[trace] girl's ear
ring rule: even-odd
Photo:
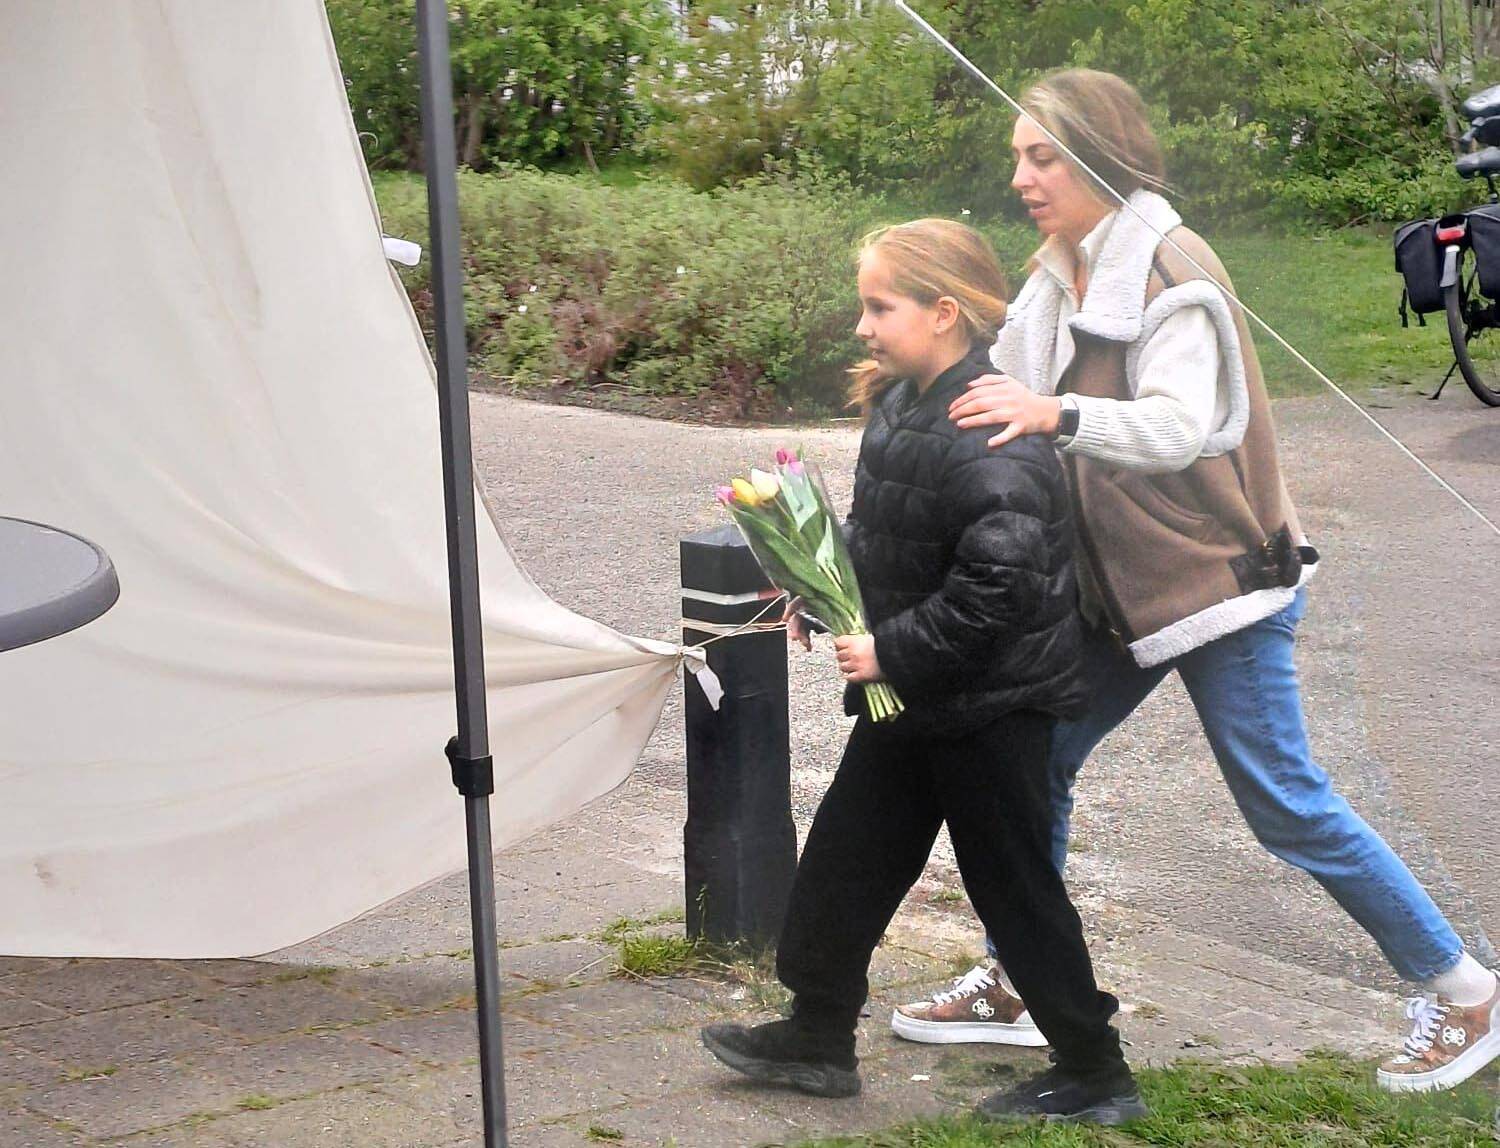
[[[935,333],[940,335],[945,334],[959,322],[961,313],[958,303],[953,296],[941,296],[933,306],[936,313]]]

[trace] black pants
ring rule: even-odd
[[[1098,990],[1077,914],[1051,858],[1052,812],[1049,806],[1048,760],[1054,719],[1033,711],[1018,711],[962,738],[940,739],[905,733],[862,717],[855,725],[838,771],[818,811],[799,862],[778,953],[777,975],[796,995],[794,1015],[820,1027],[852,1033],[868,993],[867,970],[872,953],[903,898],[921,874],[940,826],[946,821],[969,899],[996,943],[1001,962],[1063,1067],[1085,1073],[1121,1063],[1118,1033],[1109,1022],[1119,1002]]]

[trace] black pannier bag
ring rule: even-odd
[[[1441,270],[1441,254],[1435,239],[1436,219],[1423,219],[1402,224],[1394,234],[1395,269],[1404,277],[1404,289],[1399,311],[1403,327],[1408,325],[1408,309],[1417,314],[1419,324],[1425,326],[1423,315],[1443,310],[1444,306],[1440,284]],[[1500,217],[1495,222],[1500,227]]]
[[[1481,293],[1491,299],[1500,298],[1500,204],[1485,204],[1467,211],[1468,239],[1476,263]]]

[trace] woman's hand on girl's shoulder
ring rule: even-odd
[[[1003,430],[988,440],[988,447],[997,448],[1022,435],[1033,434],[1056,437],[1061,405],[1056,396],[1037,395],[1008,375],[990,374],[971,381],[966,392],[950,404],[948,417],[961,429],[994,425],[1003,426]]]

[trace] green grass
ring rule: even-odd
[[[686,917],[681,908],[669,908],[643,918],[619,917],[596,934],[601,942],[617,946],[616,975],[631,977],[653,977],[683,975],[701,971],[712,962],[707,947],[678,933],[663,934],[652,930],[668,924],[681,923]]]
[[[624,938],[620,943],[617,966],[619,973],[641,977],[654,977],[678,975],[699,970],[703,962],[703,957],[699,944],[695,941],[680,935],[637,934]]]
[[[991,1126],[967,1117],[913,1123],[873,1134],[807,1141],[798,1148],[985,1148],[1000,1144],[1038,1148],[1129,1148],[1148,1145],[1175,1148],[1465,1148],[1495,1144],[1496,1105],[1500,1095],[1492,1069],[1454,1092],[1423,1096],[1392,1096],[1373,1086],[1373,1068],[1338,1057],[1314,1055],[1295,1067],[1231,1067],[1189,1064],[1140,1072],[1141,1087],[1153,1111],[1146,1119],[1121,1129],[1031,1125]]]
[[[104,1066],[82,1066],[66,1070],[59,1078],[62,1082],[68,1083],[105,1078],[112,1076],[118,1072],[117,1066],[111,1065]]]
[[[1428,326],[1402,329],[1397,313],[1401,278],[1394,272],[1390,238],[1367,231],[1348,231],[1321,237],[1276,234],[1224,238],[1215,245],[1244,301],[1338,384],[1358,387],[1411,385],[1425,391],[1435,387],[1453,360],[1442,315],[1428,317]],[[1271,393],[1285,395],[1321,389],[1314,376],[1257,327],[1254,334]]]
[[[250,1094],[236,1101],[236,1107],[241,1110],[252,1111],[267,1110],[277,1106],[278,1100],[263,1094]]]

